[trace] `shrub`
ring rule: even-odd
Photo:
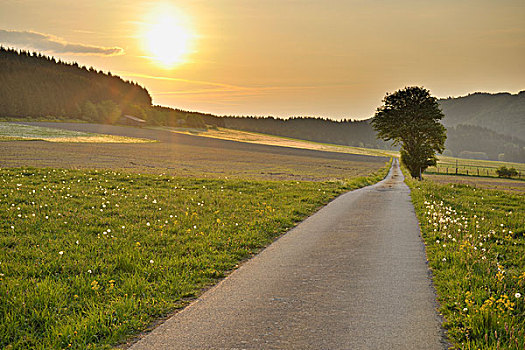
[[[496,170],[498,177],[510,178],[518,175],[518,171],[514,168],[508,168],[504,166],[503,166]]]

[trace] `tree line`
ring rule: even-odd
[[[445,155],[454,156],[462,158],[490,160],[496,160],[525,163],[525,141],[511,136],[498,133],[486,128],[472,125],[458,125],[455,127],[447,127],[447,137]]]
[[[0,114],[5,117],[19,117],[66,116],[72,119],[79,119],[94,122],[115,122],[119,116],[133,105],[142,106],[150,106],[152,101],[151,97],[146,89],[134,82],[124,80],[117,76],[73,63],[68,63],[37,53],[22,51],[0,47]]]
[[[337,121],[325,118],[299,117],[284,119],[271,117],[235,116],[221,116],[152,105],[152,100],[148,90],[134,82],[125,80],[108,72],[107,73],[73,63],[69,63],[38,53],[11,49],[0,47],[0,118],[26,118],[30,119],[50,117],[61,119],[75,119],[89,122],[114,124],[119,122],[121,116],[127,114],[143,119],[149,125],[201,128],[212,127],[223,127],[319,142],[370,148],[392,149],[390,143],[377,139],[369,120],[354,121],[349,119]],[[445,154],[462,157],[525,162],[525,142],[517,138],[497,133],[485,128],[466,125],[456,125],[455,127],[449,126]],[[448,117],[445,112],[445,126]]]

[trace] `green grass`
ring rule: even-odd
[[[429,265],[432,270],[442,312],[446,320],[445,324],[450,338],[458,349],[523,349],[525,345],[525,237],[525,199],[523,195],[475,188],[464,185],[439,185],[430,181],[422,181],[406,180],[412,190],[412,198],[421,225],[422,235],[425,242]]]
[[[26,125],[0,121],[0,141],[34,140],[60,141],[63,142],[75,142],[79,140],[82,142],[88,142],[92,140],[96,142],[154,142],[151,140],[139,139],[119,136],[80,132],[54,128],[42,127],[30,125]]]
[[[456,167],[458,175],[497,177],[496,170],[501,167],[504,166],[517,169],[521,174],[520,178],[525,179],[525,163],[515,163],[498,161],[463,159],[450,157],[440,156],[437,166],[428,168],[426,172],[433,174],[456,174]]]
[[[144,329],[153,321],[182,306],[239,264],[297,223],[342,192],[378,181],[386,175],[387,167],[372,176],[357,178],[348,182],[281,182],[234,180],[204,180],[152,175],[127,174],[110,171],[90,171],[47,169],[0,169],[0,349],[107,349]]]
[[[72,137],[88,137],[94,135],[87,133],[73,131],[42,127],[19,124],[6,122],[0,122],[0,137],[14,137],[18,138],[41,139],[51,138]]]

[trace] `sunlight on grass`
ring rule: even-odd
[[[387,166],[371,176],[352,179],[347,182],[250,181],[244,180],[204,180],[154,175],[129,174],[111,171],[91,171],[44,169],[0,169],[0,320],[0,349],[63,349],[104,349],[143,329],[154,319],[184,305],[189,297],[194,297],[236,267],[241,260],[251,256],[297,223],[342,192],[379,181],[386,175]]]
[[[261,144],[314,150],[364,155],[387,157],[398,155],[398,152],[394,151],[347,146],[321,143],[259,133],[223,128],[210,129],[206,130],[198,129],[159,127],[158,127],[154,129],[169,130],[173,132],[227,140]]]
[[[476,188],[465,185],[441,185],[428,181],[406,180],[412,190],[412,197],[420,223],[430,267],[433,273],[434,281],[450,338],[460,349],[523,349],[525,345],[525,223],[525,203],[523,195]]]
[[[0,141],[31,140],[43,140],[51,142],[76,142],[83,143],[87,142],[100,143],[135,143],[156,142],[153,140],[142,139],[129,137],[110,135],[95,134],[82,132],[51,128],[20,124],[5,122],[0,122]]]

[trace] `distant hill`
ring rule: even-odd
[[[447,139],[445,145],[446,147],[445,154],[462,158],[499,160],[525,163],[525,141],[506,135],[498,133],[483,127],[468,125],[458,125],[455,127],[447,126]]]
[[[299,117],[284,119],[269,117],[262,118],[258,117],[222,117],[224,127],[235,129],[262,133],[293,138],[318,142],[352,146],[372,148],[389,149],[389,144],[376,138],[375,131],[371,128],[369,120],[360,121],[344,120],[337,121],[323,118]]]
[[[118,118],[122,110],[132,105],[151,106],[151,97],[146,89],[133,82],[125,81],[119,77],[92,68],[82,67],[75,63],[67,63],[41,54],[4,48],[0,46],[0,115],[10,117],[67,116],[68,117],[100,122]]]
[[[125,113],[144,120],[149,125],[180,126],[202,128],[209,125],[270,134],[319,142],[373,148],[390,149],[390,144],[377,139],[369,120],[359,121],[346,120],[336,121],[325,118],[295,117],[286,120],[272,117],[257,117],[219,116],[152,105],[152,99],[146,88],[117,76],[73,63],[68,63],[37,53],[0,48],[0,118],[12,118],[34,120],[39,118],[76,119],[92,122],[113,124],[121,122],[120,117]],[[525,90],[517,95],[476,93],[469,96],[439,100],[445,114],[444,123],[448,127],[447,154],[464,157],[525,162],[525,141],[519,138],[525,138]]]
[[[525,139],[525,90],[517,94],[503,93],[492,94],[486,93],[475,93],[462,97],[442,99],[439,102],[442,109],[445,115],[443,122],[447,127],[454,127],[458,125],[472,125],[487,128],[499,133]]]

